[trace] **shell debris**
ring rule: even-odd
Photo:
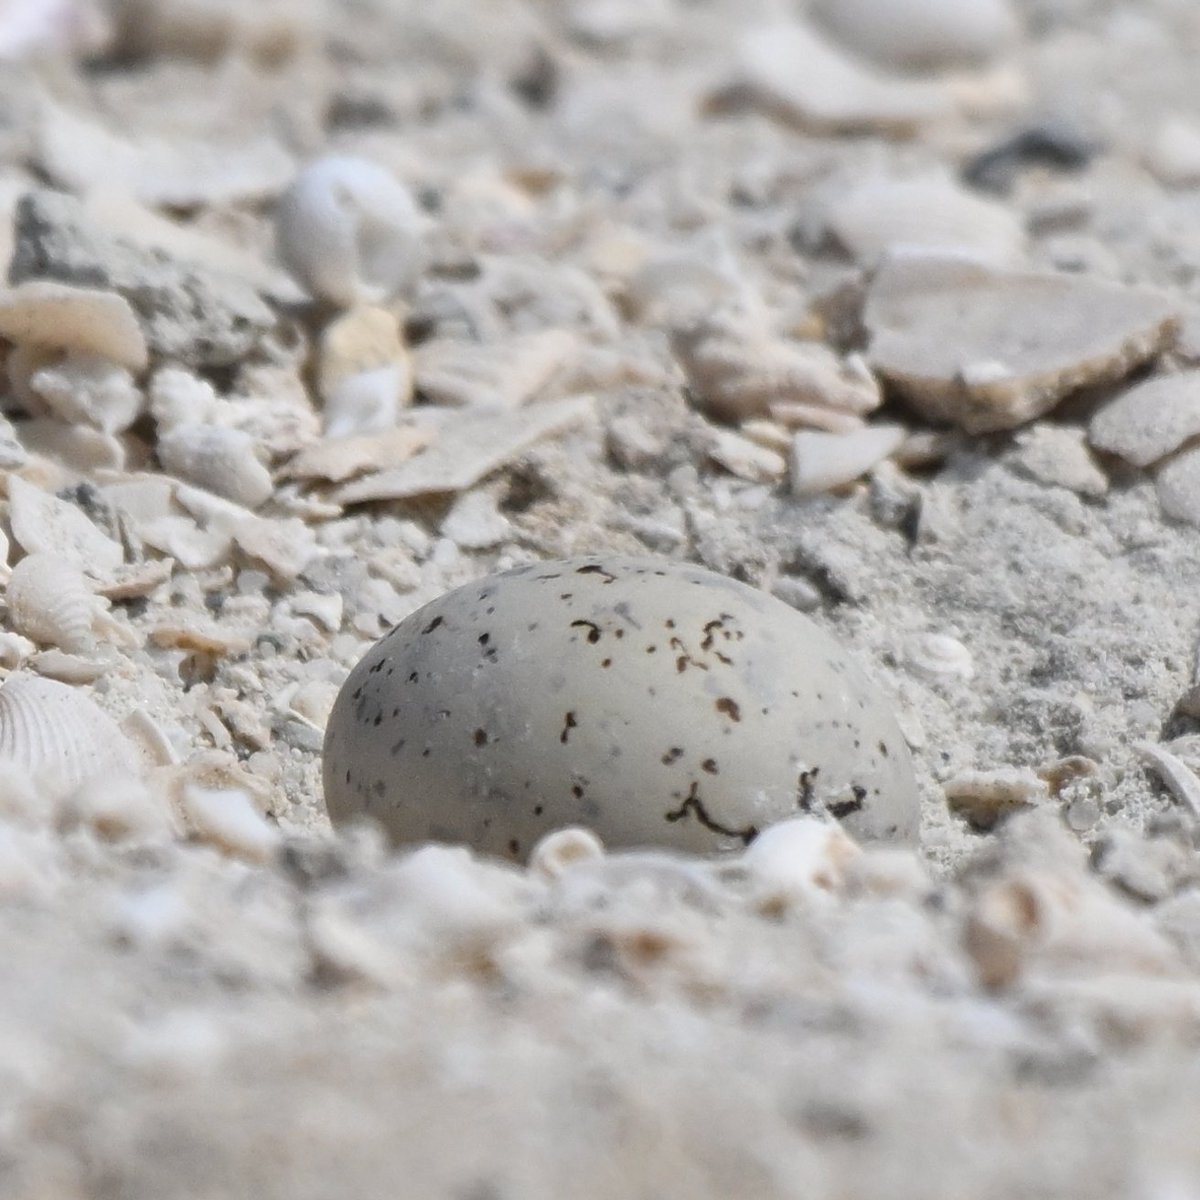
[[[11,473],[7,481],[10,507],[9,518],[14,538],[28,554],[47,553],[94,575],[102,576],[123,564],[126,556],[123,547],[99,528],[80,508],[44,491]]]
[[[832,409],[831,418],[847,415],[860,416],[874,410],[881,402],[879,387],[871,375],[852,364],[841,363],[831,349],[819,343],[794,342],[769,334],[756,319],[736,314],[720,313],[671,332],[671,347],[686,375],[691,393],[701,409],[720,419],[734,421],[768,414],[800,424],[809,407],[822,413]]]
[[[568,364],[578,349],[578,339],[566,330],[549,329],[508,338],[503,343],[483,345],[446,339],[431,340],[418,347],[414,357],[416,382],[421,394],[432,403],[452,407],[516,409],[543,393]]]
[[[1000,271],[970,260],[914,252],[894,255],[879,269],[870,290],[863,320],[870,336],[869,361],[917,413],[932,421],[950,423],[972,433],[1014,428],[1051,410],[1066,395],[1087,385],[1115,382],[1168,347],[1178,327],[1178,303],[1164,292],[1064,274]]]

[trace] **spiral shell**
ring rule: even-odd
[[[6,595],[9,623],[14,630],[40,644],[55,646],[71,653],[87,653],[95,647],[93,623],[99,602],[82,573],[53,554],[35,553],[25,557],[13,568]]]
[[[285,264],[313,295],[345,308],[358,303],[381,303],[407,290],[418,275],[423,257],[422,236],[426,224],[407,188],[385,168],[373,162],[349,156],[327,156],[303,168],[282,198],[275,218],[279,254]]]
[[[0,689],[0,762],[10,763],[63,794],[98,776],[111,777],[137,776],[141,774],[135,750],[116,723],[82,692],[59,682],[20,672],[11,675]]]

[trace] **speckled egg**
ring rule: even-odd
[[[826,810],[859,839],[911,840],[917,831],[920,804],[908,750],[883,695],[818,625],[769,595],[704,569],[660,559],[602,556],[523,566],[450,591],[409,616],[374,646],[348,677],[331,713],[324,744],[324,797],[335,825],[366,815],[378,821],[397,843],[444,839],[507,857],[522,858],[545,832],[568,825],[588,825],[610,846],[661,845],[701,853],[742,847],[768,824],[804,812]]]

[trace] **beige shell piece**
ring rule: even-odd
[[[95,648],[94,620],[103,603],[80,570],[54,554],[45,552],[28,555],[19,561],[13,569],[6,592],[8,622],[17,632],[40,644],[54,646],[71,653],[87,653]]]
[[[432,340],[418,347],[413,358],[417,385],[423,396],[433,403],[453,407],[484,407],[514,409],[540,394],[571,361],[578,348],[578,339],[567,330],[550,329],[514,336],[500,343],[485,345],[447,339]]]
[[[211,491],[221,497],[250,508],[257,507],[269,499],[274,489],[270,473],[257,456],[255,439],[243,431],[222,426],[189,422],[175,426],[158,439],[157,452],[164,469],[177,477]]]
[[[948,808],[964,816],[974,828],[989,829],[1003,817],[1019,809],[1033,808],[1046,803],[1049,798],[1049,786],[1032,769],[1025,767],[1003,767],[994,769],[965,771],[946,781],[943,788]]]
[[[736,78],[767,111],[795,124],[825,132],[880,131],[900,134],[955,111],[952,93],[937,81],[889,76],[852,57],[814,29],[796,21],[776,21],[753,28],[743,38],[738,53],[740,68]]]
[[[405,425],[375,434],[326,439],[301,451],[283,468],[282,475],[286,478],[339,482],[367,472],[383,470],[403,463],[430,444],[436,436],[436,430],[428,426]]]
[[[80,508],[44,491],[15,475],[9,475],[8,482],[11,527],[15,539],[27,553],[47,552],[96,576],[102,576],[124,563],[124,550],[119,544],[99,529]]]
[[[813,0],[811,11],[820,23],[850,50],[886,67],[918,71],[975,65],[993,59],[1013,47],[1019,27],[1012,0]]]
[[[143,370],[148,362],[147,342],[132,307],[124,297],[114,292],[79,287],[50,280],[37,279],[24,281],[0,295],[0,336],[12,342],[92,354],[135,372]]]
[[[327,156],[304,166],[280,200],[276,215],[277,246],[281,260],[314,296],[346,308],[359,304],[379,304],[406,292],[416,280],[424,261],[423,235],[427,224],[407,188],[380,164],[350,156]]]
[[[91,778],[106,776],[141,776],[139,757],[115,721],[82,691],[58,682],[25,673],[14,673],[0,687],[0,761],[9,762],[66,793]]]
[[[350,504],[382,499],[399,499],[440,492],[462,492],[544,437],[581,424],[595,413],[593,398],[584,396],[540,403],[512,412],[485,412],[470,416],[463,414],[439,429],[438,436],[430,448],[399,466],[369,474],[345,484],[332,495],[335,503]]]
[[[325,436],[336,437],[387,430],[395,425],[400,409],[411,404],[413,392],[413,370],[396,315],[387,309],[361,305],[336,318],[322,333],[318,350],[317,387],[323,401]]]
[[[791,489],[795,496],[813,496],[853,483],[894,452],[904,441],[905,429],[898,425],[871,425],[845,434],[811,430],[799,431],[793,436],[790,469]]]
[[[1021,259],[1025,246],[1025,232],[1019,216],[1008,206],[972,193],[946,176],[934,175],[900,179],[880,177],[866,180],[836,195],[827,223],[838,239],[861,263],[872,265],[888,252],[899,247],[917,247],[955,253],[963,253],[1002,264],[1014,264]]]
[[[1088,441],[1095,448],[1113,454],[1137,466],[1145,467],[1163,458],[1200,433],[1200,371],[1193,370],[1154,378],[1134,385],[1106,403],[1094,413],[1088,427]]]
[[[953,424],[971,433],[1014,428],[1050,410],[1066,395],[1082,387],[1117,381],[1170,344],[1178,328],[1178,305],[1171,297],[1149,288],[1133,287],[1081,275],[1003,271],[960,257],[912,252],[888,257],[872,283],[863,319],[870,338],[868,357],[872,366],[923,418]]]
[[[772,335],[758,321],[723,312],[671,332],[671,346],[699,406],[720,419],[733,421],[775,413],[774,406],[784,403],[810,406],[858,416],[873,410],[881,403],[880,389],[868,371],[842,363],[828,347],[818,343],[795,342]]]
[[[322,331],[318,345],[317,384],[320,395],[326,400],[339,383],[348,377],[389,365],[406,362],[407,352],[402,338],[399,319],[392,310],[375,306],[365,305],[353,308],[338,316]]]

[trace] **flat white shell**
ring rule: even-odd
[[[824,806],[860,839],[912,839],[918,825],[918,797],[905,742],[881,694],[818,625],[767,594],[700,568],[652,558],[594,557],[524,566],[454,590],[412,614],[368,652],[342,687],[327,728],[324,753],[325,801],[335,824],[366,815],[382,823],[397,843],[443,839],[521,858],[549,831],[569,825],[587,826],[611,847],[660,844],[698,853],[738,847],[775,821]]]

